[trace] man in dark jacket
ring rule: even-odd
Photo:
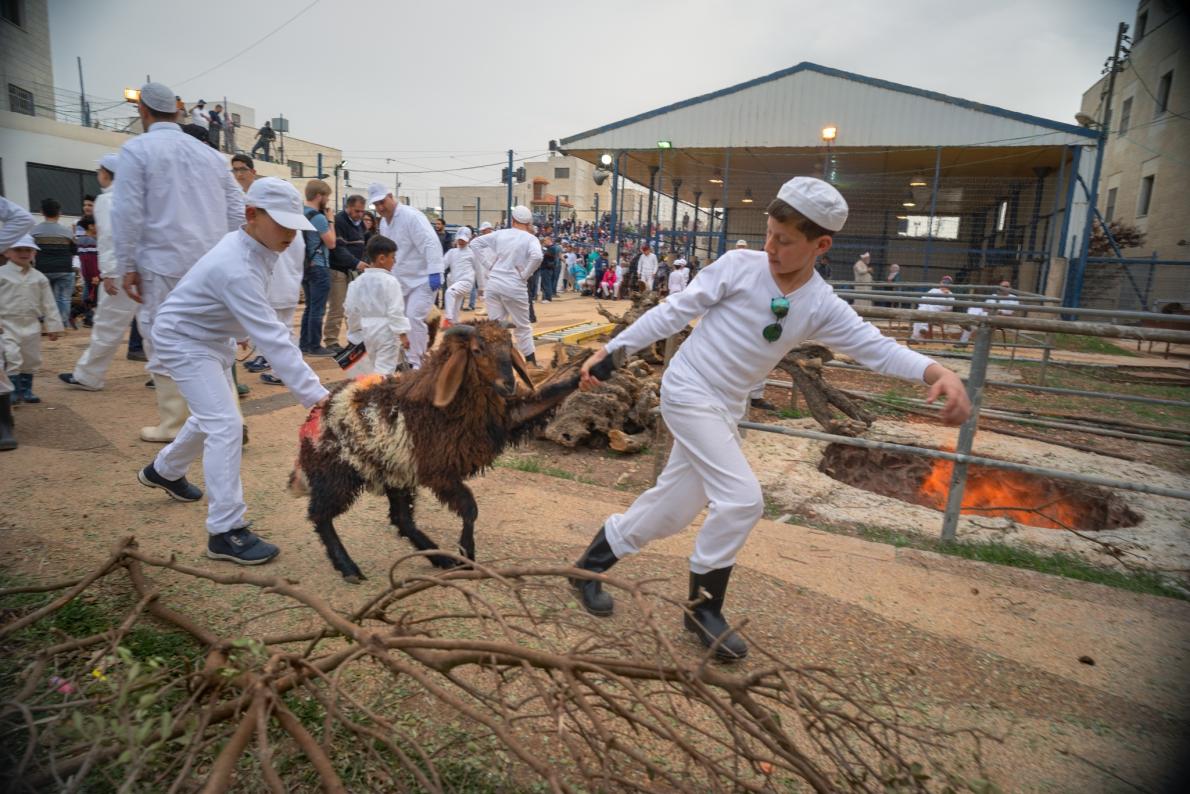
[[[364,228],[362,224],[366,201],[362,195],[351,195],[347,200],[345,209],[336,214],[334,221],[337,243],[335,248],[330,251],[330,267],[331,285],[323,333],[323,346],[334,350],[340,350],[339,334],[344,315],[343,308],[348,285],[357,272],[364,253]]]
[[[35,267],[48,278],[53,292],[55,301],[60,313],[63,327],[70,327],[70,307],[75,285],[76,275],[73,266],[73,258],[77,250],[72,231],[60,223],[61,205],[57,199],[47,198],[41,201],[41,211],[45,221],[35,226],[30,232],[40,249],[36,258]]]

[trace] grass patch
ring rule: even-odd
[[[810,412],[797,409],[799,408],[786,407],[777,411],[777,415],[783,419],[801,419],[811,416]]]
[[[499,458],[493,466],[531,473],[545,475],[586,484],[596,484],[591,480],[557,467],[546,464],[536,457],[532,456],[514,457]]]
[[[1047,554],[1012,545],[988,541],[959,541],[947,543],[937,539],[921,537],[883,528],[865,526],[847,534],[854,534],[864,539],[899,547],[915,548],[967,559],[1025,569],[1109,586],[1133,592],[1185,600],[1190,600],[1190,594],[1170,583],[1167,578],[1158,573],[1146,571],[1120,571],[1096,566],[1078,557],[1061,553]],[[817,527],[838,532],[839,527]]]
[[[1120,346],[1105,338],[1062,333],[1055,333],[1054,338],[1054,346],[1058,349],[1077,352],[1135,357],[1139,355],[1136,351]]]

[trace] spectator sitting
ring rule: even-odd
[[[615,269],[609,268],[604,271],[602,279],[599,285],[599,296],[607,298],[614,298],[617,283]]]

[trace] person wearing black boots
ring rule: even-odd
[[[764,495],[742,449],[738,424],[745,414],[750,392],[796,346],[811,338],[840,350],[875,371],[929,384],[928,401],[945,398],[942,420],[955,425],[965,420],[972,408],[958,375],[887,337],[857,315],[814,270],[814,259],[826,253],[847,218],[847,203],[833,186],[815,178],[797,177],[784,184],[768,209],[766,246],[762,252],[742,249],[727,253],[685,288],[650,310],[583,363],[581,387],[585,390],[604,379],[609,355],[626,355],[680,332],[695,318],[699,322],[672,359],[662,379],[660,412],[674,440],[671,455],[655,486],[639,496],[626,511],[609,517],[575,566],[588,572],[605,573],[623,557],[641,551],[649,542],[681,532],[708,506],[689,561],[689,603],[683,623],[722,662],[746,658],[748,647],[722,613],[737,555],[764,511]],[[598,616],[611,616],[615,603],[599,582],[577,577],[572,581],[586,610]]]

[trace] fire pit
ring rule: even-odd
[[[1006,517],[1016,522],[1042,528],[1093,531],[1136,526],[1144,517],[1131,509],[1118,494],[1098,487],[1016,472],[970,465],[961,513],[971,515]],[[838,481],[879,494],[941,511],[945,509],[953,464],[948,461],[832,443],[826,449],[819,467],[820,471]]]

